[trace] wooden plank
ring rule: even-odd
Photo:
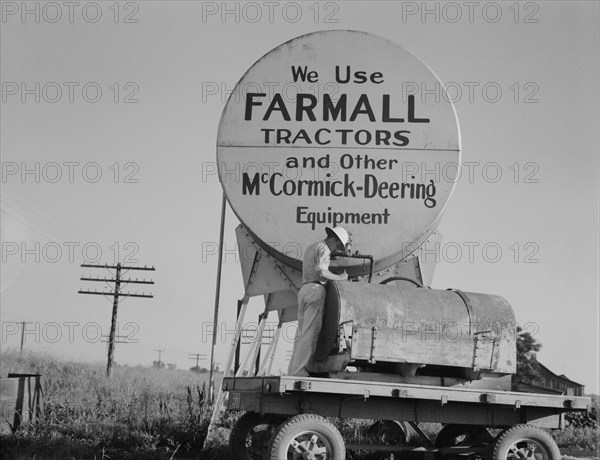
[[[471,336],[462,335],[455,340],[451,341],[443,337],[441,332],[424,331],[418,334],[411,333],[399,328],[387,328],[355,327],[352,339],[351,358],[358,360],[366,360],[373,362],[426,363],[432,365],[443,365],[468,368],[472,368],[475,360],[474,351],[475,347]],[[486,340],[478,339],[477,363],[484,369],[490,369],[492,347]]]
[[[535,408],[534,412],[526,408],[516,409],[506,406],[460,403],[449,403],[442,406],[437,401],[417,400],[409,400],[398,398],[372,398],[352,397],[336,394],[308,393],[263,394],[247,392],[231,392],[227,409],[293,416],[302,413],[310,413],[328,417],[398,420],[419,422],[454,423],[495,427],[506,427],[521,423],[527,423],[548,428],[561,428],[560,416],[554,408]]]
[[[506,373],[514,373],[514,363],[503,362],[499,357],[510,355],[511,338],[504,334],[497,337],[487,336],[483,334],[474,335],[442,333],[442,331],[430,331],[424,330],[419,332],[398,328],[370,327],[354,326],[352,338],[351,356],[352,360],[365,360],[371,362],[424,363],[431,365],[437,365],[480,369]]]
[[[559,409],[557,413],[569,410],[586,409],[591,402],[590,397],[580,397],[503,391],[421,385],[353,380],[329,379],[305,377],[283,376],[277,377],[225,378],[223,382],[229,391],[237,391],[262,394],[293,393],[304,394],[323,394],[325,400],[333,395],[352,396],[361,396],[365,399],[376,397],[383,397],[387,399],[434,401],[441,406],[450,403],[474,403],[483,407],[496,406],[508,406],[511,410],[523,407]],[[565,407],[565,401],[569,401],[570,407]]]
[[[224,377],[222,383],[222,387],[223,391],[247,391],[254,392],[256,391],[261,392],[268,387],[279,387],[279,381],[277,377]]]
[[[491,374],[484,375],[482,379],[470,381],[463,379],[447,377],[425,376],[403,376],[399,374],[391,374],[371,372],[344,372],[329,373],[329,378],[345,380],[358,380],[374,382],[386,382],[444,387],[473,388],[491,390],[496,390],[509,391],[511,387],[511,375]]]
[[[445,396],[447,401],[510,405],[565,408],[565,400],[571,401],[571,409],[586,409],[591,402],[590,398],[584,397],[564,396],[491,390],[431,386],[381,382],[357,381],[306,377],[280,376],[278,387],[280,392],[295,391],[296,382],[310,382],[310,388],[303,391],[352,395],[364,395],[367,390],[371,396],[396,397],[441,401],[442,396]]]

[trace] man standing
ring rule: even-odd
[[[331,252],[344,252],[350,239],[349,234],[343,227],[338,226],[333,228],[326,227],[327,238],[323,241],[315,242],[306,249],[303,259],[302,279],[303,284],[298,294],[298,327],[292,354],[287,373],[294,376],[309,376],[307,366],[315,351],[322,323],[326,292],[325,283],[329,280],[343,281],[348,279],[347,272],[337,275],[329,271],[330,258]]]

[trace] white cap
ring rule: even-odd
[[[336,226],[335,228],[326,227],[326,232],[328,236],[336,236],[342,244],[344,246],[348,243],[349,239],[349,234],[346,229],[340,226]]]

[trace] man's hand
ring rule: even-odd
[[[341,274],[337,274],[332,272],[327,269],[322,269],[317,271],[317,272],[320,276],[321,277],[327,280],[336,281],[345,281],[349,278],[345,270]]]

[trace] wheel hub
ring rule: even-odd
[[[291,452],[293,460],[325,460],[329,458],[329,453],[331,449],[327,440],[321,437],[316,433],[304,433],[295,437],[290,443],[288,447],[288,452]]]
[[[521,440],[514,443],[509,447],[508,451],[507,460],[531,459],[540,460],[550,460],[543,450],[536,442],[530,441]]]

